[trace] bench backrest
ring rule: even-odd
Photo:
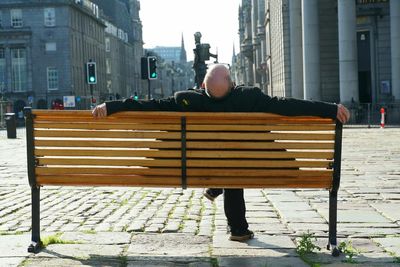
[[[102,119],[93,119],[90,111],[28,110],[26,114],[28,160],[28,172],[31,185],[88,185],[178,187],[267,188],[331,188],[339,185],[341,148],[341,125],[333,120],[316,117],[288,117],[263,113],[212,113],[200,112],[194,113],[172,112],[121,112]]]

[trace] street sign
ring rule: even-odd
[[[63,96],[63,103],[64,107],[74,108],[75,106],[75,96]]]

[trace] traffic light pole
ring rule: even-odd
[[[150,100],[151,96],[151,85],[150,87],[151,83],[151,80],[150,79],[146,79],[148,80],[148,100]]]
[[[89,105],[91,109],[93,102],[93,84],[89,84],[90,88],[90,92],[91,96],[90,105]]]

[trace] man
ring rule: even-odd
[[[104,103],[95,107],[92,113],[94,117],[99,118],[121,111],[145,110],[150,111],[160,110],[165,111],[219,112],[267,112],[290,116],[317,116],[331,118],[335,118],[343,123],[347,122],[350,116],[349,110],[340,104],[334,104],[316,101],[311,101],[295,99],[273,97],[263,94],[260,88],[239,86],[234,86],[230,76],[229,70],[222,64],[217,64],[209,68],[204,79],[203,89],[188,90],[178,92],[172,97],[158,100],[138,101],[130,99],[122,101],[112,101]],[[224,208],[231,234],[229,240],[238,241],[244,241],[253,238],[254,233],[248,229],[248,224],[245,215],[246,211],[243,193],[243,189],[224,189]],[[222,192],[222,189],[208,189],[205,194],[206,197],[213,200],[218,194]],[[211,198],[206,195],[211,195]]]

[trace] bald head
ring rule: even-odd
[[[233,85],[231,79],[229,69],[225,65],[221,64],[217,64],[212,66],[208,69],[204,79],[203,87],[205,88],[208,95],[215,98],[221,98],[227,95]]]

